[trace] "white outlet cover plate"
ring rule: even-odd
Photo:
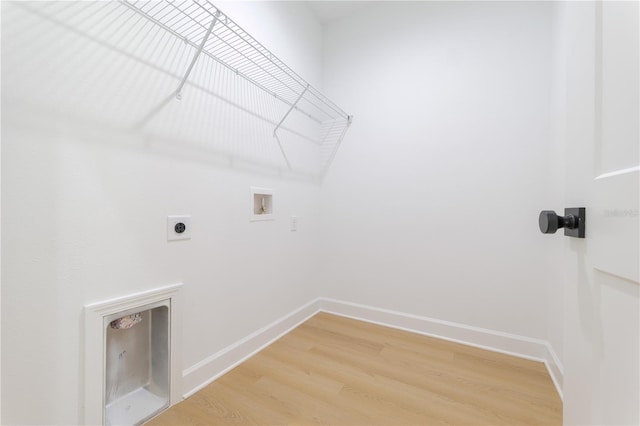
[[[171,215],[167,217],[167,241],[183,240],[187,240],[191,238],[191,215]],[[180,233],[176,232],[175,228],[178,223],[182,223],[186,226],[184,232]]]

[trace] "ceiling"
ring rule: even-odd
[[[321,24],[325,25],[329,23],[343,18],[367,7],[372,5],[373,1],[340,1],[335,0],[331,1],[307,1],[306,3],[317,18]]]

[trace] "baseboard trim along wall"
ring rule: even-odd
[[[562,390],[563,369],[557,355],[548,341],[477,327],[431,318],[384,309],[348,302],[325,298],[320,298],[320,311],[416,333],[438,338],[475,347],[544,363],[561,398],[563,397]]]
[[[446,321],[343,301],[326,298],[318,298],[303,306],[183,371],[183,393],[185,398],[190,396],[284,335],[318,312],[324,312],[425,335],[544,363],[561,398],[562,392],[563,368],[554,350],[548,341],[532,338]]]
[[[183,371],[183,378],[182,382],[184,399],[205,387],[216,379],[235,367],[283,336],[315,314],[319,312],[320,298],[312,301],[233,344],[221,350]]]

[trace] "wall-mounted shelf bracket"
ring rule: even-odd
[[[291,166],[289,161],[286,155],[280,140],[277,134],[277,131],[285,120],[293,110],[302,98],[309,88],[309,84],[307,84],[304,89],[279,122],[274,129],[273,134],[277,141],[281,152],[289,170],[291,170]]]
[[[259,91],[267,94],[286,105],[281,110],[276,101],[273,105],[278,112],[273,121],[273,116],[257,117],[268,122],[289,171],[319,177],[326,172],[351,122],[351,117],[345,111],[307,82],[231,19],[214,6],[211,0],[118,0],[118,3],[152,23],[191,48],[194,53],[184,75],[179,71],[178,75],[172,72],[181,84],[136,124],[134,128],[141,128],[162,109],[169,105],[174,97],[180,100],[183,87],[192,83],[195,88],[217,97],[220,93],[220,83],[193,73],[196,61],[212,61],[225,68],[220,71],[233,73]],[[239,93],[234,97],[234,89],[227,100],[237,107],[253,114],[253,105],[243,105],[250,102]],[[288,141],[288,137],[309,142],[316,146],[300,145],[287,153],[282,143]],[[297,119],[309,117],[310,122]],[[299,114],[293,121],[294,110]],[[124,18],[131,19],[127,13],[123,13]],[[224,92],[232,88],[224,87]],[[270,98],[266,105],[271,105]],[[194,79],[199,79],[197,85]]]
[[[274,137],[275,137],[278,144],[280,150],[284,159],[288,169],[291,170],[292,168],[290,163],[287,157],[280,140],[278,136],[274,132]]]
[[[217,11],[214,16],[209,27],[193,57],[193,58],[187,70],[176,91],[176,98],[180,101],[182,97],[181,92],[196,62],[200,54],[201,54],[208,39],[211,34],[216,23],[219,19],[221,12]],[[185,38],[185,43],[188,43],[188,39]]]
[[[347,122],[345,126],[343,126],[337,138],[333,149],[328,159],[322,169],[321,173],[324,175],[332,162],[341,143],[348,129],[352,123],[353,115],[347,115]]]

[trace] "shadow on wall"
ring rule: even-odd
[[[213,16],[198,9],[199,3],[187,3],[193,10],[180,10],[170,3],[148,2],[167,23],[140,13],[128,3],[122,2],[3,2],[2,27],[3,97],[7,108],[31,118],[31,126],[48,122],[93,135],[90,139],[102,143],[113,143],[113,137],[102,140],[96,133],[119,133],[118,140],[129,147],[139,145],[146,151],[213,165],[295,179],[317,181],[330,162],[340,142],[333,139],[337,120],[316,119],[304,111],[291,107],[293,100],[279,98],[270,87],[260,89],[235,69],[223,64],[213,55],[200,54],[190,70],[193,59],[206,32],[204,24]],[[254,57],[245,54],[212,32],[204,49],[233,50],[239,60],[256,62]],[[283,118],[287,117],[278,130],[281,146],[274,136],[274,130]],[[47,118],[33,121],[34,116]]]

